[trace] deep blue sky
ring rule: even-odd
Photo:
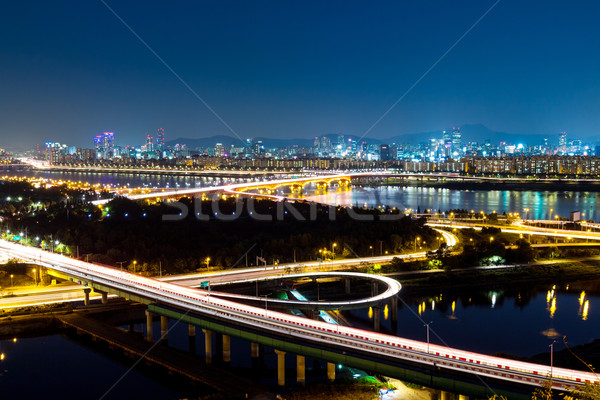
[[[363,134],[427,69],[492,5],[495,1],[326,1],[322,2],[290,1],[105,1],[242,137],[310,137],[328,133]],[[103,131],[115,131],[117,144],[141,144],[145,135],[163,126],[168,139],[232,134],[100,1],[4,1],[0,2],[0,146],[31,145],[49,140],[92,147],[92,136]],[[572,136],[600,135],[600,23],[600,1],[580,1],[575,4],[564,1],[502,0],[475,29],[368,135],[374,138],[441,129],[457,124],[481,123],[497,131],[549,135],[565,130]]]

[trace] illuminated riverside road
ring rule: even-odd
[[[271,280],[285,277],[285,279],[307,277],[367,278],[386,286],[386,290],[380,294],[372,297],[350,302],[299,301],[276,299],[267,299],[269,304],[284,307],[291,307],[305,309],[335,310],[366,307],[386,300],[398,294],[402,286],[395,280],[376,275],[340,272],[325,272],[339,269],[343,267],[350,267],[367,263],[389,262],[392,258],[411,259],[419,259],[426,256],[425,251],[407,254],[333,260],[322,262],[309,262],[274,265],[252,268],[240,268],[210,273],[196,273],[163,277],[156,280],[173,283],[188,287],[198,287],[207,282],[214,287],[220,285]],[[60,303],[76,301],[81,301],[84,297],[79,286],[75,288],[71,285],[51,288],[40,288],[14,291],[5,289],[4,294],[14,294],[14,297],[0,298],[0,309]],[[264,302],[264,297],[244,296],[212,292],[213,296],[227,297]],[[435,229],[443,236],[449,248],[453,246],[458,242],[456,236],[445,231]],[[307,272],[292,274],[285,272],[292,269],[306,271],[319,270],[313,273]]]
[[[511,360],[466,351],[328,323],[245,305],[212,296],[206,292],[148,278],[111,268],[95,265],[41,250],[0,240],[0,251],[6,255],[30,261],[71,276],[94,287],[107,287],[114,291],[143,299],[148,303],[163,304],[237,325],[241,328],[258,329],[288,338],[326,347],[332,351],[353,353],[366,358],[375,358],[388,363],[413,363],[453,370],[526,385],[538,386],[549,379],[551,373],[553,387],[560,390],[570,389],[584,382],[597,382],[597,377],[591,373]]]
[[[362,278],[367,277],[375,281],[379,281],[386,286],[386,290],[376,296],[351,302],[318,302],[269,299],[267,303],[284,307],[298,306],[296,308],[319,309],[323,310],[336,309],[360,308],[381,302],[396,295],[400,289],[399,283],[392,279],[371,275],[347,273],[331,273],[326,271],[336,270],[342,267],[350,267],[367,263],[389,262],[394,257],[405,259],[417,259],[425,257],[425,252],[419,252],[400,255],[387,255],[383,256],[332,260],[324,262],[311,262],[271,265],[263,267],[235,269],[210,273],[196,273],[163,277],[158,280],[189,287],[199,287],[202,283],[207,282],[212,286],[248,282],[265,281],[284,277],[287,279],[297,277],[324,277],[328,275],[335,277]],[[14,297],[0,298],[0,309],[80,301],[85,299],[80,287],[71,285],[54,287],[20,289],[14,290],[5,287],[4,295],[13,293]],[[457,239],[453,234],[440,230],[449,248],[457,243]],[[306,272],[293,275],[285,272],[290,269],[308,271],[317,270],[321,272],[311,273]],[[265,301],[264,297],[244,296],[239,296],[240,299],[259,301]],[[236,297],[225,293],[217,293],[213,292],[212,295]]]

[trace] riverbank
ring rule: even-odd
[[[403,291],[413,294],[419,292],[438,291],[442,289],[458,290],[462,288],[488,288],[503,287],[508,285],[537,284],[543,283],[566,284],[572,281],[600,278],[600,261],[585,260],[587,261],[570,261],[566,263],[521,265],[509,268],[485,269],[465,269],[444,271],[426,274],[394,274],[388,275],[402,281]]]
[[[432,180],[421,179],[415,180],[381,183],[381,186],[430,187],[457,190],[505,191],[557,191],[600,192],[600,181],[595,182],[589,181],[572,181],[568,180],[546,181],[533,179],[529,180],[500,180],[496,181],[480,180],[466,180],[462,181],[454,180]]]

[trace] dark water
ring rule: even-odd
[[[184,398],[183,394],[151,378],[140,373],[135,369],[128,372],[130,365],[122,364],[59,335],[37,338],[18,339],[15,341],[0,341],[0,352],[4,354],[4,359],[0,363],[0,399],[31,399],[54,398],[79,400],[80,399],[175,399]]]
[[[567,217],[571,211],[578,210],[585,214],[585,219],[600,220],[600,212],[595,204],[600,204],[600,192],[542,191],[503,191],[461,190],[420,187],[385,186],[381,187],[354,187],[350,190],[341,190],[332,188],[327,192],[317,192],[313,184],[305,188],[305,198],[330,204],[367,206],[368,207],[388,206],[403,209],[443,211],[454,209],[462,209],[500,213],[517,212],[528,218],[543,219],[551,219],[556,215]],[[55,180],[68,180],[102,184],[114,187],[183,188],[203,187],[223,185],[245,181],[256,181],[262,178],[227,178],[208,176],[177,176],[142,174],[111,174],[92,172],[74,172],[40,171],[9,171],[4,174],[11,176],[37,177]],[[525,209],[529,210],[526,215]]]
[[[525,217],[535,219],[553,219],[556,214],[567,218],[570,212],[577,210],[585,214],[585,218],[597,221],[600,217],[600,211],[597,206],[600,202],[600,192],[538,191],[501,191],[461,190],[420,187],[383,186],[374,188],[368,187],[354,187],[350,190],[333,190],[326,193],[312,193],[307,198],[316,201],[339,205],[354,205],[372,207],[384,206],[425,211],[429,208],[433,211],[445,211],[455,209],[464,209],[491,213],[495,210],[498,214],[513,212],[517,212]],[[529,210],[526,215],[525,209]]]
[[[398,336],[426,341],[426,323],[430,323],[430,339],[432,343],[488,354],[503,353],[526,357],[549,352],[549,345],[556,339],[555,350],[564,350],[563,335],[571,346],[587,344],[600,337],[600,291],[600,280],[585,282],[577,282],[566,285],[541,285],[534,287],[507,287],[500,290],[464,290],[460,292],[446,291],[414,296],[401,293],[398,320]],[[372,328],[372,311],[366,310],[350,311],[350,318],[356,325]],[[391,330],[391,322],[382,311],[381,319],[383,330]]]

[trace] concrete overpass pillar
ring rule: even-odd
[[[275,349],[275,353],[277,354],[278,361],[277,359],[278,381],[278,385],[281,386],[285,386],[285,356],[286,352],[285,352]]]
[[[161,325],[161,340],[167,341],[168,339],[168,317],[164,316],[162,316],[160,317]]]
[[[441,391],[441,393],[440,400],[452,400],[453,397],[451,393],[445,391]]]
[[[108,294],[105,292],[103,292],[101,293],[102,297],[102,304],[107,304],[108,300]]]
[[[350,278],[345,278],[345,294],[350,294],[351,287],[350,282]]]
[[[327,377],[328,379],[331,383],[334,382],[335,378],[335,369],[336,365],[337,364],[328,362],[327,365]]]
[[[375,280],[373,283],[372,281],[371,293],[372,297],[378,295],[378,284]]]
[[[251,357],[254,358],[259,358],[260,354],[260,347],[258,343],[251,342]]]
[[[460,395],[459,393],[458,399],[461,400],[469,400],[469,397],[465,395]]]
[[[206,360],[206,364],[211,364],[212,362],[212,331],[207,329],[203,329],[203,331],[205,335],[205,348]]]
[[[305,386],[305,357],[300,355],[297,355],[297,383],[303,386]]]
[[[154,313],[151,312],[147,310],[145,311],[146,317],[147,329],[146,338],[149,342],[153,340],[153,323],[152,325]]]
[[[223,362],[229,363],[231,360],[230,338],[230,337],[231,336],[223,334],[222,336],[223,346]]]
[[[84,293],[84,305],[87,306],[89,305],[90,301],[90,295],[91,289],[89,288],[85,288],[83,289]]]
[[[374,328],[373,328],[375,332],[380,332],[380,307],[378,306],[374,306],[372,307],[373,311],[373,324]]]
[[[393,296],[390,300],[391,321],[392,327],[396,326],[397,325],[398,317],[398,300],[397,296]]]

